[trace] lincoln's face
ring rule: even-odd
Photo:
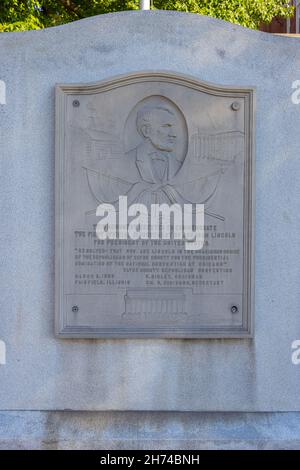
[[[176,145],[176,140],[177,136],[176,129],[176,120],[172,112],[162,109],[153,109],[150,116],[147,124],[143,126],[141,130],[144,137],[148,138],[154,147],[162,151],[171,152],[175,149]]]

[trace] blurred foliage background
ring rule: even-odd
[[[19,31],[38,29],[59,25],[91,16],[105,13],[139,9],[139,0],[0,0],[0,32]],[[263,23],[270,23],[274,17],[287,17],[293,15],[293,8],[287,0],[162,0],[152,0],[152,9],[173,10],[196,13],[216,17],[251,28],[256,29]]]

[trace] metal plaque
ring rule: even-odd
[[[66,338],[184,338],[251,337],[253,333],[254,263],[254,89],[212,85],[184,75],[166,72],[140,72],[89,84],[61,84],[56,87],[56,271],[56,334]],[[188,220],[195,236],[203,232],[201,248],[188,243]],[[155,220],[155,211],[169,211],[170,228],[169,233],[161,213]],[[174,235],[177,221],[183,224],[182,237]],[[194,221],[202,209],[203,223],[201,227]],[[153,232],[154,220],[160,221]]]

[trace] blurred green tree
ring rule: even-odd
[[[90,16],[106,13],[128,10],[137,10],[139,6],[139,0],[1,0],[0,7],[0,32],[9,31],[22,31],[32,29],[39,29],[59,25]],[[202,14],[219,18],[251,28],[258,29],[261,23],[270,23],[274,17],[287,17],[293,15],[293,7],[288,5],[288,0],[153,0],[153,9],[175,10]]]

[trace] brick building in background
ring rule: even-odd
[[[280,18],[275,18],[271,23],[266,25],[262,25],[260,29],[262,31],[273,33],[282,34],[300,34],[300,0],[292,0],[291,4],[292,3],[295,7],[295,13],[293,17],[288,19]]]

